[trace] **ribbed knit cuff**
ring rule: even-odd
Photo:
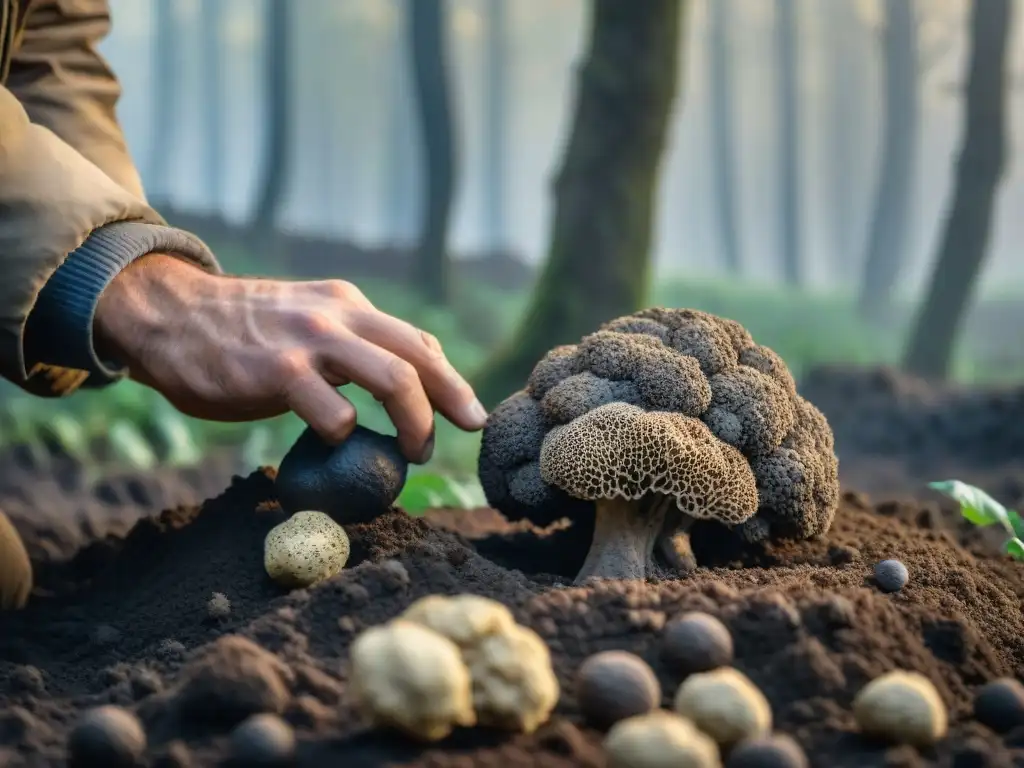
[[[92,388],[104,386],[124,376],[126,372],[121,362],[99,359],[94,347],[93,334],[94,316],[101,294],[123,269],[140,257],[153,253],[174,255],[211,272],[220,273],[221,269],[209,248],[194,235],[172,227],[136,222],[117,222],[95,229],[80,247],[72,252],[44,285],[28,318],[24,338],[24,353],[28,369],[38,363],[84,371],[90,375],[83,386]]]

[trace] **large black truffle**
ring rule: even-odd
[[[342,525],[368,522],[385,512],[395,503],[406,481],[409,463],[402,454],[395,437],[382,435],[364,427],[358,426],[344,442],[336,446],[328,445],[311,427],[305,431],[281,461],[276,480],[276,492],[282,508],[289,513],[310,510],[323,511]]]

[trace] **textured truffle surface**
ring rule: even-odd
[[[758,344],[738,322],[701,311],[655,307],[611,321],[576,344],[556,347],[537,363],[524,388],[494,409],[483,434],[478,473],[490,504],[512,520],[527,518],[540,525],[592,512],[592,496],[577,497],[571,488],[545,479],[537,468],[545,438],[554,431],[616,402],[648,411],[675,415],[678,425],[686,417],[699,422],[716,440],[733,451],[717,450],[731,462],[738,456],[752,470],[757,494],[756,514],[746,514],[746,492],[737,505],[745,511],[733,525],[745,540],[806,538],[829,531],[838,503],[838,466],[832,432],[822,412],[797,393],[795,382],[784,361],[773,350]]]

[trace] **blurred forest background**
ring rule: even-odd
[[[1024,380],[1024,172],[1011,160],[1024,140],[1024,17],[1009,0],[427,0],[112,0],[114,30],[102,48],[125,88],[119,114],[152,201],[168,219],[205,237],[231,272],[351,279],[380,306],[438,334],[454,363],[476,382],[489,405],[518,388],[544,350],[593,330],[599,322],[648,304],[696,307],[734,318],[783,356],[798,377],[814,366],[835,363],[895,365],[924,376],[990,384]],[[141,386],[124,384],[59,402],[35,402],[5,388],[5,436],[19,440],[38,433],[88,455],[93,434],[110,434],[118,457],[142,465],[197,462],[210,449],[240,450],[245,463],[276,463],[302,428],[293,417],[241,427],[186,420]],[[430,472],[473,473],[477,439],[443,426]],[[355,394],[363,424],[393,432],[373,401]]]

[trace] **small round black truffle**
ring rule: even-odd
[[[875,581],[881,590],[888,593],[894,593],[900,591],[906,584],[909,578],[908,570],[902,562],[892,559],[878,562],[874,568]]]
[[[307,428],[281,461],[275,483],[278,500],[285,511],[291,514],[301,511],[312,510],[324,512],[341,524],[368,522],[386,512],[396,501],[407,479],[408,463],[399,448],[397,438],[380,434],[358,425],[350,436],[338,446],[330,446],[311,428]]]
[[[579,708],[588,723],[599,729],[607,729],[621,720],[653,711],[661,705],[661,689],[658,680],[650,666],[638,656],[624,651],[607,651],[595,654],[586,659],[577,672],[576,685],[576,695]]]
[[[71,731],[68,742],[68,764],[74,768],[129,768],[139,764],[147,746],[147,738],[142,726],[136,716],[127,710],[114,706],[102,706],[87,711]]]
[[[291,760],[295,753],[296,741],[294,732],[290,725],[276,715],[264,713],[251,716],[233,730],[230,737],[231,761],[239,765],[250,766],[271,766],[284,764]]]
[[[809,768],[809,762],[804,751],[794,739],[784,734],[775,734],[771,736],[746,740],[735,747],[730,754],[725,768]]]
[[[977,692],[974,703],[974,716],[980,722],[998,733],[1005,733],[1024,724],[1024,685],[1012,678],[1000,678],[985,685]]]
[[[663,645],[663,659],[679,673],[686,674],[709,671],[732,663],[734,652],[733,638],[727,627],[715,617],[701,612],[689,612],[670,622],[664,630]]]

